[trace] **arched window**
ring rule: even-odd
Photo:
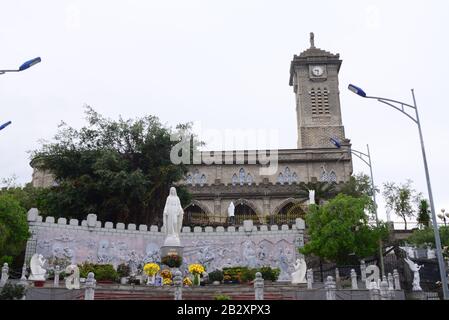
[[[199,206],[193,203],[186,207],[184,211],[183,225],[186,226],[205,226],[209,225],[209,219],[207,215],[203,209]]]
[[[242,167],[239,171],[239,181],[240,185],[243,185],[245,183],[246,179],[246,174],[244,169]]]
[[[278,213],[273,217],[274,219],[274,223],[279,225],[286,224],[293,224],[295,223],[297,218],[302,218],[303,220],[305,216],[305,212],[301,203],[292,201],[287,203],[278,211]]]
[[[331,182],[337,182],[337,177],[335,172],[333,171],[331,171],[328,177],[328,181]]]
[[[245,220],[253,220],[253,224],[257,224],[260,222],[258,217],[256,213],[251,206],[250,206],[244,202],[240,202],[235,205],[235,224],[243,224],[244,219]]]
[[[281,173],[279,173],[278,180],[278,182],[282,185],[283,185],[285,181],[284,179],[284,175]]]
[[[234,174],[232,177],[232,185],[234,185],[234,186],[238,183],[238,179],[237,174]]]
[[[253,179],[251,175],[251,174],[248,173],[247,178],[246,176],[246,181],[248,185],[251,185],[253,183]]]
[[[207,180],[205,175],[204,173],[201,177],[200,182],[200,186],[204,186],[206,184]]]

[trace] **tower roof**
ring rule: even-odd
[[[339,69],[342,62],[338,53],[336,54],[315,47],[314,33],[310,33],[310,46],[311,47],[300,53],[300,55],[294,55],[293,59],[291,63],[290,72],[290,79],[289,83],[291,87],[293,84],[293,79],[295,66],[300,65],[319,63],[322,64],[337,64]]]

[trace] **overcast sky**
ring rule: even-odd
[[[21,73],[0,75],[0,123],[10,120],[14,123],[0,132],[0,178],[15,174],[21,184],[31,181],[32,172],[27,151],[38,147],[38,140],[52,138],[61,119],[76,128],[84,124],[83,105],[88,104],[105,116],[131,118],[148,114],[157,115],[163,123],[173,126],[180,122],[199,121],[203,128],[224,130],[249,128],[279,131],[279,148],[295,148],[297,139],[295,101],[292,88],[288,86],[289,68],[292,57],[309,47],[309,32],[315,32],[315,46],[341,55],[343,63],[340,73],[340,95],[346,136],[351,139],[354,149],[365,150],[367,142],[371,148],[376,185],[388,181],[403,182],[410,177],[418,191],[427,192],[417,126],[400,113],[373,100],[363,100],[346,89],[349,83],[357,84],[370,94],[412,103],[410,88],[414,88],[420,112],[437,212],[444,207],[449,211],[448,165],[449,133],[448,77],[449,71],[448,55],[449,2],[437,0],[429,1],[195,1],[17,1],[3,1],[0,5],[0,69],[13,68],[38,55],[43,59],[41,63]],[[354,172],[370,172],[364,164],[354,158]],[[381,218],[386,215],[381,207]]]

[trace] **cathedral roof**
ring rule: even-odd
[[[312,47],[311,47],[306,50],[302,52],[299,56],[294,55],[296,56],[293,58],[297,58],[320,57],[339,58],[339,54],[332,54],[332,53],[318,48]]]

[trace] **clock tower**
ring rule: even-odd
[[[290,69],[290,80],[289,84],[293,87],[295,93],[296,101],[298,136],[298,149],[320,148],[333,147],[329,139],[335,137],[341,141],[345,140],[344,129],[342,122],[339,94],[338,81],[338,75],[342,62],[339,58],[339,54],[333,54],[315,47],[314,40],[314,34],[310,33],[310,48],[306,50],[299,55],[294,55]]]

